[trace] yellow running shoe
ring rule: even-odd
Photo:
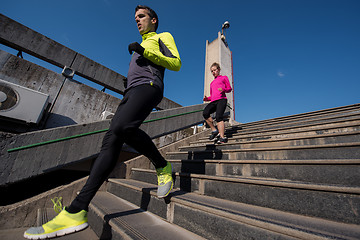
[[[32,227],[25,231],[24,237],[28,239],[42,239],[55,237],[79,231],[84,229],[88,226],[87,219],[87,211],[83,210],[77,213],[73,214],[67,212],[64,208],[57,216],[48,222],[39,227]]]
[[[163,198],[167,196],[169,194],[173,187],[172,168],[171,163],[169,162],[167,162],[167,166],[163,167],[165,168],[160,168],[156,169],[158,180],[158,184],[157,195],[159,198]]]

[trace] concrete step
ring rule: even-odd
[[[333,118],[340,118],[343,116],[360,113],[360,104],[357,104],[353,105],[347,106],[331,109],[327,109],[314,112],[304,113],[293,115],[276,118],[246,123],[240,125],[240,126],[245,127],[257,127],[270,125],[277,124],[283,124],[300,121],[312,120],[316,119]]]
[[[100,239],[151,239],[163,239],[182,240],[186,239],[197,240],[203,240],[205,239],[185,229],[170,223],[159,217],[143,209],[108,192],[98,192],[92,201],[89,210],[88,218],[90,226],[96,233]],[[166,207],[166,203],[162,205]]]
[[[297,128],[303,126],[307,126],[312,125],[314,126],[324,124],[334,123],[338,123],[350,121],[359,120],[360,115],[360,111],[355,113],[349,113],[344,115],[338,116],[323,116],[316,119],[297,119],[296,121],[282,122],[270,123],[259,125],[252,125],[248,126],[244,125],[240,125],[244,131],[250,131],[254,129],[259,129],[263,130],[267,129],[288,128]]]
[[[353,187],[360,187],[360,159],[333,159],[329,160],[325,159],[317,160],[312,160],[306,159],[308,160],[170,160],[174,172],[201,174],[216,176],[235,176],[244,177],[267,178],[295,181],[302,181],[317,184],[335,184]]]
[[[259,131],[247,132],[229,133],[228,129],[226,129],[225,134],[229,139],[229,142],[240,142],[257,140],[276,139],[290,138],[303,137],[310,137],[322,135],[346,133],[355,132],[360,131],[360,119],[355,121],[345,123],[329,124],[314,126],[310,126],[298,128],[283,129]],[[207,136],[198,140],[199,141],[190,142],[190,146],[194,146],[214,143],[214,141],[209,141]]]
[[[234,138],[242,136],[251,137],[257,136],[270,135],[288,133],[303,133],[309,131],[323,131],[330,128],[339,128],[349,126],[360,126],[360,113],[356,117],[352,117],[345,120],[343,119],[339,120],[325,121],[320,121],[316,123],[310,122],[302,122],[299,124],[290,126],[281,124],[275,126],[271,125],[262,127],[258,127],[250,128],[236,126],[236,129],[226,128],[225,134],[229,137]],[[204,137],[199,139],[199,141],[208,141],[208,137]],[[355,130],[359,130],[358,128]]]
[[[360,187],[349,187],[342,185],[316,184],[307,182],[274,179],[266,178],[223,176],[215,176],[200,174],[176,173],[175,187],[188,192],[196,192],[205,195],[222,199],[264,207],[306,216],[315,217],[347,223],[356,224],[360,225],[360,218],[356,217],[360,209]],[[142,169],[133,169],[132,179],[146,182],[156,184],[156,174],[154,170]]]
[[[360,131],[355,132],[338,133],[332,134],[327,134],[312,136],[303,136],[283,138],[282,139],[276,138],[274,139],[270,137],[268,138],[257,138],[247,139],[247,141],[243,139],[229,139],[228,143],[222,144],[213,144],[215,143],[207,144],[193,144],[189,146],[180,147],[178,151],[199,151],[212,150],[219,149],[217,150],[234,149],[268,148],[295,146],[318,145],[332,144],[345,143],[360,142]]]
[[[166,218],[170,222],[197,234],[207,239],[308,239],[360,239],[360,230],[359,225],[342,223],[304,216],[267,208],[201,195],[194,193],[190,193],[178,190],[174,190],[167,199],[160,199],[156,197],[156,185],[128,179],[109,179],[108,191],[136,205],[161,217]]]
[[[187,151],[167,152],[166,158],[170,160],[176,159],[189,160],[219,159],[224,160],[295,160],[318,159],[360,159],[360,142],[354,142],[350,143],[343,143],[331,144],[315,145],[293,146],[266,148],[253,148],[223,149],[211,149],[202,151],[193,150],[195,151]]]
[[[248,128],[242,128],[241,133],[248,133],[252,132],[252,133],[269,131],[280,130],[286,130],[299,129],[307,127],[315,127],[330,126],[336,124],[340,125],[344,124],[353,123],[360,120],[360,114],[356,114],[355,116],[350,116],[346,118],[337,119],[333,119],[319,120],[315,122],[313,121],[300,121],[299,123],[293,124],[284,124],[270,125],[262,127]]]

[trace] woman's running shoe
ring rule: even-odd
[[[222,138],[220,137],[217,142],[218,144],[227,143],[228,142],[228,138],[226,137]]]
[[[212,140],[218,137],[219,136],[219,132],[217,129],[216,131],[212,131],[211,135],[209,136],[209,140]]]

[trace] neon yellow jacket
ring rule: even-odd
[[[179,71],[181,67],[181,60],[174,40],[171,34],[167,32],[162,33],[158,34],[155,32],[150,32],[142,35],[143,42],[142,40],[141,46],[144,47],[144,52],[142,56],[135,52],[133,53],[129,68],[128,77],[128,83],[127,88],[137,86],[143,84],[149,84],[158,86],[162,91],[164,87],[163,81],[165,68],[175,71]]]

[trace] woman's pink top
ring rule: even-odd
[[[211,83],[210,86],[210,96],[204,98],[204,101],[210,101],[212,102],[221,99],[227,99],[226,94],[224,93],[228,93],[232,91],[232,89],[227,76],[218,75]],[[217,90],[222,87],[222,91]]]

